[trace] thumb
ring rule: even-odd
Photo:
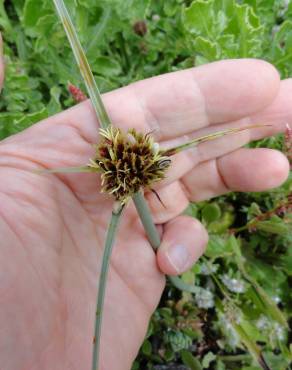
[[[189,269],[199,258],[203,253],[208,241],[208,236],[207,232],[201,223],[196,219],[186,216],[178,216],[164,225],[164,230],[161,245],[157,253],[157,262],[159,267],[162,272],[168,275],[178,275]]]

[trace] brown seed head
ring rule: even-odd
[[[147,33],[147,25],[145,21],[143,20],[139,21],[138,21],[134,23],[133,28],[134,32],[138,35],[142,37]]]
[[[166,170],[170,165],[170,158],[161,154],[157,143],[155,143],[151,135],[139,133],[135,129],[131,129],[125,134],[119,129],[112,126],[106,130],[101,129],[102,140],[96,147],[96,154],[95,158],[91,160],[88,166],[101,172],[102,182],[102,191],[113,195],[119,201],[124,203],[135,193],[141,188],[148,188],[154,183],[164,178]]]

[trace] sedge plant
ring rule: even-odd
[[[103,306],[111,253],[113,248],[119,222],[124,209],[131,199],[133,200],[149,241],[155,251],[160,245],[160,237],[152,218],[150,211],[144,196],[144,191],[152,188],[153,184],[165,178],[167,171],[171,165],[171,157],[176,154],[206,141],[217,139],[223,136],[263,125],[251,125],[239,128],[233,128],[213,133],[190,141],[178,146],[167,149],[161,149],[150,133],[139,133],[134,128],[124,132],[113,125],[106,110],[86,57],[78,38],[77,34],[63,0],[52,0],[62,23],[81,73],[89,96],[100,125],[100,141],[95,146],[95,156],[89,160],[87,164],[79,167],[54,169],[41,172],[89,172],[101,174],[102,191],[113,197],[114,201],[111,219],[108,227],[99,279],[93,344],[92,370],[100,369],[100,362],[99,357]],[[178,277],[168,276],[170,282],[180,290],[196,293],[197,288],[184,282]]]

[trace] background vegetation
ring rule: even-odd
[[[280,189],[267,193],[233,194],[190,206],[187,212],[203,222],[209,230],[211,237],[206,255],[183,278],[201,288],[197,295],[182,294],[169,286],[166,290],[159,308],[154,315],[145,342],[132,369],[240,369],[247,370],[266,369],[265,361],[272,370],[288,369],[292,358],[288,327],[292,312],[291,301],[292,239],[292,176]],[[292,3],[282,0],[166,0],[102,0],[66,0],[71,12],[100,89],[104,92],[146,77],[226,58],[257,57],[270,61],[277,67],[283,78],[292,75]],[[0,25],[5,41],[6,80],[0,103],[0,139],[15,133],[37,121],[72,105],[73,101],[67,91],[67,81],[83,88],[83,84],[64,33],[55,13],[51,0],[0,0]],[[253,145],[282,149],[284,139],[280,136],[261,141]]]

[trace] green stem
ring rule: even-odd
[[[105,244],[102,263],[100,276],[99,279],[99,283],[97,300],[96,315],[95,327],[94,340],[93,357],[92,364],[92,370],[97,370],[99,365],[100,344],[101,336],[102,316],[103,310],[106,285],[110,259],[118,226],[121,216],[123,208],[119,203],[117,209],[113,209],[110,223],[108,229]]]
[[[148,205],[141,191],[140,191],[136,193],[135,193],[132,198],[134,202],[135,206],[140,217],[142,223],[147,234],[148,239],[153,249],[156,250],[158,249],[161,243],[160,236],[156,227],[152,219],[150,210]]]
[[[107,113],[103,103],[97,86],[93,75],[86,57],[79,40],[73,24],[67,9],[65,5],[63,0],[53,0],[58,14],[61,20],[69,41],[79,68],[82,75],[89,95],[93,106],[97,115],[97,117],[102,128],[108,127],[111,123],[110,119]]]
[[[160,236],[156,227],[153,221],[150,210],[142,192],[136,192],[132,198],[134,202],[136,208],[152,248],[156,251],[160,245],[161,241]],[[175,276],[168,276],[169,281],[179,290],[185,291],[196,294],[198,291],[197,287],[186,283],[182,281],[179,277]]]
[[[251,357],[250,354],[243,354],[239,355],[234,355],[218,356],[218,357],[221,361],[228,362],[239,362],[250,361]]]

